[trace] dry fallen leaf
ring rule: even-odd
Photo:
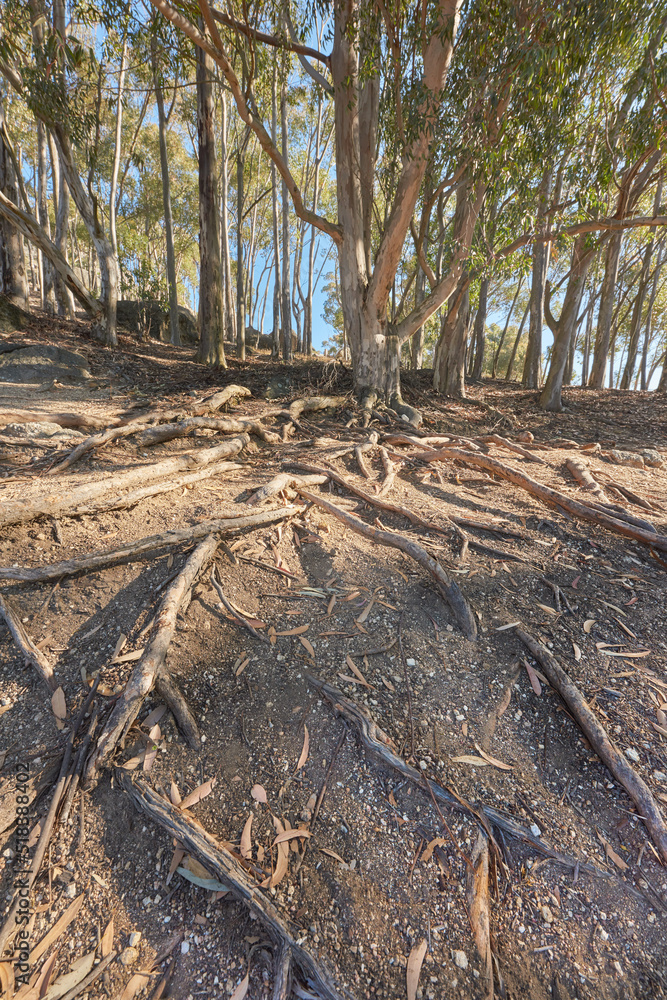
[[[310,831],[303,829],[288,829],[277,835],[273,842],[273,846],[279,845],[296,838],[304,837],[308,839],[311,835]]]
[[[244,1000],[248,991],[249,985],[249,973],[244,978],[237,986],[230,998],[230,1000]]]
[[[300,635],[306,632],[309,628],[309,624],[305,624],[288,630],[281,631],[276,633],[277,636],[283,636]]]
[[[572,645],[574,654],[575,661],[580,661],[582,655],[580,647],[572,640],[571,641]]]
[[[304,636],[300,636],[300,641],[309,654],[314,659],[315,653],[314,649],[312,645]]]
[[[589,619],[584,622],[583,628],[585,633],[589,634],[593,626],[597,621],[593,619]]]
[[[493,757],[487,753],[476,743],[474,743],[475,747],[482,757],[491,764],[503,770],[509,770],[513,769],[513,766],[505,763]]]
[[[267,794],[264,788],[258,784],[254,784],[251,790],[251,795],[253,799],[260,803],[267,804]]]
[[[92,969],[96,954],[95,949],[80,958],[73,963],[69,972],[59,977],[45,994],[46,1000],[55,1000],[67,993],[79,984],[89,973]]]
[[[357,624],[362,624],[366,621],[375,601],[375,597],[373,596],[368,603],[356,620]]]
[[[304,766],[307,760],[309,751],[309,733],[306,725],[304,723],[304,738],[302,750],[296,767],[297,772]]]
[[[338,854],[334,851],[330,849],[323,847],[319,849],[321,854],[323,853],[333,858],[342,864],[346,866],[344,859]]]
[[[555,617],[560,615],[560,612],[553,608],[549,606],[536,602],[537,606],[546,613],[550,615]]]
[[[275,815],[273,818],[274,825],[277,835],[277,859],[275,869],[269,883],[272,888],[279,884],[287,874],[289,863],[289,846],[282,840],[278,840],[281,834],[284,838],[285,829],[282,823]]]
[[[360,683],[366,687],[371,689],[371,686],[366,680],[359,668],[355,664],[350,655],[346,655],[346,662]]]
[[[526,670],[532,687],[535,694],[539,697],[542,691],[540,682],[533,667],[525,660],[521,660]]]
[[[609,842],[601,835],[599,831],[596,831],[599,839],[603,846],[604,847],[607,858],[614,862],[621,870],[627,870],[629,866],[614,850]]]
[[[59,686],[52,696],[51,701],[52,710],[57,720],[62,721],[66,720],[67,712],[66,703],[63,688]]]
[[[271,645],[275,645],[277,640],[276,638],[277,634],[275,629],[272,625],[269,629],[267,634]]]
[[[247,860],[251,858],[252,854],[252,850],[251,831],[253,819],[253,814],[250,813],[242,831],[240,842],[240,852],[242,857]]]
[[[170,790],[170,799],[172,804],[178,806],[181,802],[181,796],[176,782],[172,780]]]
[[[150,978],[150,973],[136,973],[131,978],[127,984],[119,1000],[132,1000],[141,989],[146,985]]]
[[[36,962],[41,956],[62,934],[77,915],[82,905],[86,893],[81,893],[69,906],[60,918],[35,947],[31,949],[31,963]]]
[[[471,755],[462,755],[449,758],[454,762],[467,763],[476,766],[487,766],[491,763],[484,758]]]
[[[14,992],[14,978],[13,967],[10,962],[2,962],[0,965],[0,995],[6,994],[11,997]]]
[[[408,958],[406,975],[407,993],[408,1000],[416,1000],[419,978],[422,965],[427,949],[427,941],[424,939],[412,949]]]
[[[397,690],[393,684],[388,678],[381,674],[381,679],[386,688],[391,692],[395,692]]]
[[[100,943],[100,953],[102,958],[107,957],[111,952],[113,947],[114,931],[114,918],[112,916],[102,935]]]
[[[180,804],[181,810],[184,810],[196,804],[211,793],[217,779],[213,778],[196,787],[189,795],[184,798]]]
[[[436,846],[444,847],[447,842],[445,838],[437,837],[430,841],[426,848],[425,848],[420,860],[425,863],[431,859],[434,850]]]

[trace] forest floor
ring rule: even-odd
[[[467,640],[427,572],[406,554],[355,533],[325,510],[277,492],[260,506],[246,501],[293,460],[323,465],[334,448],[414,432],[385,413],[363,430],[348,368],[340,362],[298,359],[290,369],[260,354],[216,372],[194,363],[194,350],[122,338],[117,351],[100,347],[84,325],[39,318],[7,341],[59,345],[85,356],[92,377],[83,384],[0,382],[1,410],[81,414],[108,423],[148,409],[191,413],[194,404],[231,382],[251,389],[226,415],[247,417],[313,395],[347,396],[338,409],[304,413],[278,445],[252,437],[228,471],[118,509],[6,524],[1,512],[43,496],[58,506],[74,488],[226,440],[212,429],[150,447],[120,437],[55,476],[47,474],[90,430],[66,431],[56,443],[33,436],[11,440],[0,426],[0,562],[6,567],[39,567],[197,522],[296,505],[290,516],[231,538],[216,553],[217,580],[238,616],[225,610],[205,570],[179,614],[166,661],[200,728],[201,746],[191,750],[155,690],[147,695],[135,724],[53,831],[32,897],[30,987],[16,994],[26,997],[266,998],[292,995],[273,987],[279,948],[258,913],[207,879],[221,877],[187,854],[173,872],[174,836],[134,804],[125,785],[150,786],[173,803],[199,788],[185,817],[192,817],[240,862],[255,885],[265,876],[275,884],[252,891],[273,903],[295,940],[328,975],[335,995],[359,998],[479,998],[491,996],[484,946],[484,894],[475,857],[487,848],[472,803],[507,814],[562,856],[559,862],[529,840],[494,831],[500,852],[489,851],[488,908],[497,997],[613,1000],[667,996],[667,872],[631,798],[608,771],[512,628],[517,623],[556,655],[616,745],[667,815],[667,555],[546,504],[516,484],[460,462],[418,460],[413,442],[385,444],[399,472],[383,498],[441,526],[438,533],[412,524],[400,514],[378,510],[331,483],[307,488],[368,523],[420,543],[459,585],[475,614],[479,637]],[[0,898],[7,913],[16,885],[16,775],[29,771],[30,828],[45,818],[71,725],[94,676],[100,678],[96,701],[101,728],[140,660],[158,604],[188,556],[183,544],[106,568],[39,582],[12,581],[1,568],[2,596],[52,667],[64,693],[67,719],[2,625],[0,642]],[[420,434],[475,438],[494,433],[513,441],[529,430],[537,462],[487,442],[492,457],[575,500],[585,496],[564,463],[583,459],[610,499],[667,534],[667,399],[647,393],[566,389],[564,413],[541,413],[532,392],[498,382],[473,385],[466,401],[448,400],[430,393],[430,372],[404,373],[404,396],[424,414]],[[462,800],[458,811],[437,802],[425,785],[365,752],[351,717],[337,715],[317,680],[328,683],[373,719],[397,756]],[[367,479],[352,450],[330,462],[345,480],[377,496],[386,474],[376,445],[366,451]],[[662,468],[613,465],[609,452],[650,448],[662,453]],[[299,998],[319,995],[296,962],[291,987]],[[0,963],[0,987],[12,996],[10,957]],[[449,518],[466,518],[467,553]],[[277,830],[305,830],[303,836],[275,844]],[[72,921],[41,943],[69,906]],[[108,962],[90,986],[83,975]]]

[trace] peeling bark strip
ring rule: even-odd
[[[127,730],[138,714],[145,698],[151,691],[160,672],[168,673],[165,665],[166,655],[176,629],[176,618],[179,611],[187,600],[198,577],[214,557],[219,541],[217,535],[211,533],[191,554],[182,570],[165,592],[155,619],[146,651],[133,670],[125,688],[108,721],[86,766],[86,783],[90,783],[99,767],[115,748],[123,732]]]
[[[130,796],[137,808],[184,845],[185,849],[219,880],[229,885],[236,898],[247,906],[250,912],[262,925],[275,943],[288,948],[293,961],[307,980],[311,981],[322,1000],[354,1000],[349,992],[335,983],[332,972],[325,967],[321,959],[317,960],[302,946],[298,944],[292,931],[274,904],[249,877],[246,871],[230,851],[205,830],[191,815],[182,812],[152,789],[143,779],[133,777],[121,770],[116,770],[116,780]]]
[[[427,462],[452,460],[485,469],[519,486],[545,502],[558,507],[574,516],[606,528],[611,531],[639,541],[653,549],[667,553],[667,537],[632,525],[597,508],[585,505],[550,487],[544,485],[493,458],[456,449],[446,449],[436,452],[419,453],[411,456]]]
[[[594,750],[613,776],[624,788],[637,807],[639,815],[643,820],[651,837],[663,860],[667,864],[667,826],[649,788],[628,762],[624,755],[618,751],[579,690],[554,656],[539,642],[521,629],[517,627],[516,634],[543,668],[550,683],[564,700],[572,715]]]
[[[215,533],[222,537],[228,537],[250,529],[273,523],[300,512],[301,508],[294,506],[286,506],[281,508],[244,516],[204,521],[191,526],[145,537],[117,548],[99,551],[82,557],[36,568],[0,567],[0,579],[28,582],[42,582],[56,580],[82,572],[88,572],[111,566],[142,559],[148,554],[162,549],[193,542]]]
[[[55,692],[59,686],[54,673],[53,668],[47,657],[33,643],[19,619],[9,607],[0,593],[0,614],[7,625],[16,645],[28,663],[32,665],[46,685],[51,695]]]
[[[53,487],[50,495],[7,506],[0,515],[0,527],[30,521],[42,515],[51,516],[55,514],[66,513],[81,504],[95,499],[113,490],[122,489],[164,478],[170,474],[204,467],[215,461],[238,454],[249,443],[249,435],[241,434],[214,447],[176,456],[153,465],[136,467],[127,472],[73,488],[63,485],[62,492],[54,492],[58,487]]]
[[[487,836],[491,836],[491,823],[505,833],[531,846],[543,856],[572,869],[578,866],[579,870],[607,878],[613,877],[608,873],[592,865],[556,851],[507,814],[485,804],[470,803],[433,779],[428,779],[419,771],[408,764],[391,749],[389,738],[376,724],[366,710],[344,695],[339,690],[307,672],[305,676],[330,703],[335,713],[354,727],[364,748],[380,763],[394,770],[430,794],[440,803],[473,818]]]
[[[434,580],[441,595],[449,606],[458,624],[467,639],[474,640],[477,636],[477,627],[472,610],[456,583],[450,580],[440,564],[419,545],[400,535],[380,530],[343,511],[328,501],[301,488],[297,488],[297,492],[305,499],[331,514],[351,529],[380,544],[399,549],[412,558],[427,571]]]

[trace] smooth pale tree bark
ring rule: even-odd
[[[554,341],[548,375],[540,397],[540,407],[549,411],[562,411],[561,394],[571,343],[576,333],[576,324],[579,313],[588,271],[598,249],[598,245],[586,249],[587,235],[580,235],[575,241],[569,280],[561,313],[557,321],[552,316],[549,304],[545,298],[545,316],[554,336]]]
[[[221,106],[221,187],[220,206],[221,248],[224,291],[224,321],[225,339],[229,342],[235,342],[235,310],[231,271],[231,260],[229,240],[228,201],[228,160],[227,143],[228,123],[226,90],[223,85],[220,90]]]
[[[26,307],[28,292],[27,281],[20,240],[20,231],[6,216],[0,216],[0,295],[4,296],[13,304],[22,308]],[[12,155],[5,139],[4,105],[0,100],[0,192],[7,201],[19,207],[19,192],[16,172]]]
[[[643,314],[643,309],[650,280],[651,265],[655,244],[655,231],[652,229],[650,238],[644,252],[638,287],[638,291],[633,310],[630,327],[627,358],[621,381],[621,389],[629,389],[634,371],[639,343]],[[653,213],[656,217],[659,213],[662,197],[662,176],[656,185],[653,208]]]
[[[289,197],[286,183],[283,179],[282,188],[282,280],[281,311],[282,327],[281,332],[283,360],[288,361],[292,360],[291,308],[290,285],[290,244],[289,221]],[[281,122],[282,156],[287,168],[288,164],[287,102],[287,87],[286,76],[287,70],[285,66],[281,86],[280,104]]]
[[[121,50],[117,92],[114,154],[110,184],[109,209],[109,228],[110,238],[113,250],[117,255],[116,207],[117,189],[121,155],[122,138],[123,98],[127,64],[127,30],[125,30]]]
[[[50,217],[48,210],[47,188],[48,180],[47,135],[46,127],[42,121],[37,120],[37,216],[39,224],[49,240],[51,237]],[[42,308],[52,316],[55,312],[55,297],[52,267],[48,258],[42,255]]]
[[[246,128],[240,142],[237,154],[237,257],[236,280],[236,338],[237,360],[245,361],[245,289],[243,243],[243,220],[245,149],[249,134]]]
[[[498,345],[494,354],[492,368],[492,378],[496,377],[498,361],[505,341],[509,326],[523,282],[523,275],[520,275],[515,294],[512,301]]]
[[[273,291],[273,355],[277,357],[280,352],[281,308],[281,297],[280,293],[281,285],[279,246],[279,216],[277,171],[275,161],[271,161],[272,211],[274,276]],[[272,141],[277,149],[277,61],[274,59],[272,78]]]
[[[648,304],[642,352],[641,365],[641,387],[642,391],[646,391],[650,380],[647,377],[647,365],[648,353],[652,337],[653,317],[653,312],[658,288],[660,273],[665,260],[664,255],[664,241],[659,244],[658,252]]]
[[[523,330],[530,311],[530,301],[527,305],[517,332],[510,357],[505,377],[505,381],[508,382],[511,380],[514,365]]]
[[[623,238],[623,232],[612,235],[607,247],[605,258],[605,268],[601,290],[595,341],[593,361],[589,383],[592,388],[602,388],[604,384],[609,347],[617,278]]]
[[[551,244],[539,241],[534,244],[530,305],[530,320],[527,349],[524,363],[523,384],[526,388],[534,389],[539,386],[540,370],[540,361],[542,354],[542,340],[545,291]],[[545,232],[547,224],[546,215],[550,199],[553,173],[551,165],[544,170],[538,197],[538,232]]]
[[[450,301],[448,310],[443,320],[440,336],[435,350],[434,373],[434,389],[445,395],[461,398],[465,397],[465,357],[470,317],[469,294],[469,278],[463,278],[457,292]]]
[[[214,63],[210,56],[202,50],[197,49],[197,113],[198,125],[200,282],[199,293],[199,324],[200,338],[198,356],[200,361],[213,367],[226,367],[224,348],[224,322],[222,288],[221,248],[219,223],[220,215],[218,199],[219,182],[215,143],[213,80],[214,76]]]
[[[471,375],[472,379],[477,381],[481,379],[483,369],[485,346],[485,338],[488,292],[490,282],[489,278],[483,278],[480,283],[479,300],[478,306],[475,318],[474,331],[474,348],[475,352]]]
[[[153,34],[151,44],[153,83],[158,115],[158,128],[162,183],[165,240],[166,244],[167,271],[170,323],[170,340],[172,345],[180,346],[181,341],[180,337],[174,233],[167,142],[167,127],[162,86],[160,78],[157,54],[157,40]]]

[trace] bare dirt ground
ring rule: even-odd
[[[383,766],[360,746],[357,731],[337,715],[316,681],[328,682],[369,713],[402,758],[467,802],[505,812],[567,858],[561,865],[523,840],[496,833],[500,849],[490,875],[490,941],[496,962],[496,996],[614,1000],[667,996],[667,875],[632,800],[607,771],[510,626],[517,622],[556,654],[608,733],[667,813],[667,709],[666,558],[638,542],[565,514],[507,481],[453,461],[427,463],[406,456],[387,499],[441,525],[441,533],[416,527],[398,514],[381,512],[332,484],[310,488],[365,521],[421,542],[458,583],[477,617],[478,639],[466,640],[426,572],[406,555],[355,534],[323,510],[275,494],[263,506],[300,505],[296,516],[242,535],[216,553],[217,576],[227,598],[270,642],[258,640],[222,607],[206,571],[180,617],[166,660],[201,729],[200,750],[187,747],[169,711],[155,721],[162,701],[153,690],[120,748],[55,829],[31,899],[32,980],[51,961],[50,974],[18,995],[56,997],[273,997],[277,950],[266,929],[232,893],[195,884],[212,876],[186,857],[173,873],[174,839],[133,804],[114,766],[173,800],[214,779],[212,790],[188,810],[207,832],[276,884],[260,890],[276,906],[296,940],[329,972],[341,997],[402,998],[411,995],[405,973],[411,953],[424,953],[416,996],[434,1000],[489,996],[484,964],[475,945],[471,859],[480,826],[472,813],[437,806],[426,788]],[[67,717],[59,730],[45,689],[3,626],[0,635],[0,897],[8,912],[15,888],[17,774],[29,771],[30,830],[45,816],[72,721],[93,677],[99,676],[98,710],[103,724],[135,667],[164,589],[188,558],[183,546],[116,566],[44,583],[3,582],[2,595],[53,666],[66,698]],[[667,533],[667,401],[652,394],[566,390],[563,414],[543,414],[530,392],[495,382],[471,387],[469,400],[456,402],[431,395],[427,372],[404,374],[405,400],[423,409],[422,433],[469,436],[534,434],[540,465],[490,444],[492,456],[575,499],[583,495],[564,462],[583,457],[596,478],[633,490],[651,509],[612,499]],[[147,407],[179,410],[232,382],[253,392],[229,413],[248,416],[304,396],[351,393],[351,375],[341,363],[297,361],[290,370],[261,354],[214,373],[194,363],[192,350],[121,338],[119,350],[105,350],[90,339],[85,325],[39,320],[11,341],[58,344],[86,356],[92,379],[77,386],[0,383],[0,407],[94,415],[106,421]],[[117,510],[5,526],[0,537],[0,564],[37,567],[203,520],[257,511],[245,501],[279,472],[285,457],[318,463],[333,442],[364,443],[373,428],[381,434],[412,431],[397,422],[344,425],[358,413],[350,394],[349,406],[304,416],[283,446],[254,439],[234,460],[241,468]],[[75,486],[225,439],[209,431],[148,448],[127,437],[89,454],[61,476],[45,474],[77,441],[2,443],[0,509],[37,496],[61,497]],[[372,479],[363,478],[353,452],[331,462],[346,479],[374,494],[386,475],[376,449],[365,456]],[[642,469],[611,464],[605,454],[649,447],[661,452],[666,464]],[[77,993],[77,959],[96,963],[118,953],[92,984]],[[451,516],[494,525],[494,531],[465,527],[472,543],[463,559]],[[79,897],[77,916],[45,949],[38,944]],[[275,832],[292,827],[311,833],[280,848]],[[294,996],[318,995],[296,969]],[[11,996],[9,952],[0,966],[2,988]]]

